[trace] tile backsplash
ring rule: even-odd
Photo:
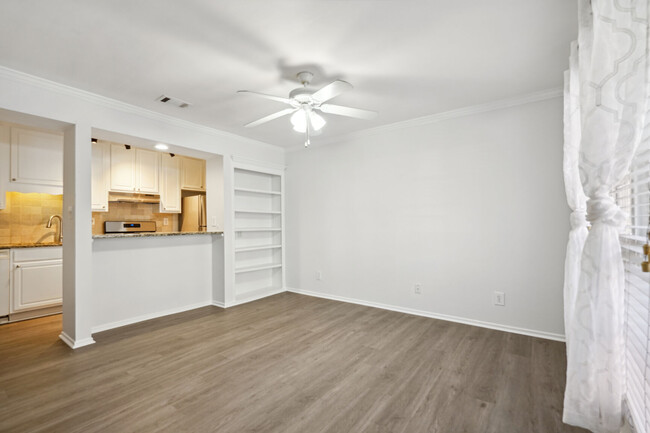
[[[62,208],[63,196],[40,193],[28,193],[6,192],[6,208],[0,211],[0,244],[6,245],[31,243],[33,244],[50,243],[55,241],[55,234],[58,227],[58,221],[53,222],[52,228],[45,228],[50,215],[62,215]],[[157,231],[164,232],[174,232],[179,231],[179,214],[168,214],[158,213],[159,204],[135,203],[124,203],[110,202],[108,212],[92,212],[93,221],[92,234],[104,234],[104,221],[135,220],[156,221]]]
[[[104,234],[104,221],[111,221],[134,220],[137,221],[155,221],[158,232],[175,232],[179,231],[179,214],[163,213],[158,213],[159,208],[159,204],[110,202],[108,212],[93,212],[92,215],[94,222],[92,226],[92,231],[93,235],[100,234]],[[165,219],[167,219],[167,225],[165,225]]]
[[[28,193],[6,192],[6,206],[4,210],[0,210],[0,244],[50,243],[55,241],[55,233],[58,228],[58,221],[53,222],[52,228],[45,228],[51,214],[62,215],[62,206],[63,196],[40,193]]]

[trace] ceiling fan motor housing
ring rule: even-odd
[[[304,87],[300,87],[302,88],[297,88],[291,91],[289,95],[289,99],[293,99],[302,104],[305,103],[309,103],[311,100],[311,95],[315,92]]]

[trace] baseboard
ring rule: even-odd
[[[69,336],[65,332],[61,332],[59,338],[67,345],[71,348],[75,349],[93,344],[95,343],[94,338],[90,337],[76,341]]]
[[[191,310],[207,306],[213,305],[213,301],[207,301],[205,302],[199,303],[157,312],[138,316],[131,318],[109,323],[96,326],[91,328],[91,333],[96,333],[144,321]]]
[[[226,308],[225,303],[220,301],[212,301],[211,305],[222,308]]]
[[[507,332],[556,341],[565,342],[565,336],[561,334],[552,333],[540,331],[481,321],[460,317],[407,308],[385,304],[338,296],[293,288],[287,288],[287,291],[300,294],[361,305],[414,315],[470,325]]]
[[[281,293],[285,292],[289,289],[283,288],[272,290],[272,291],[258,293],[254,292],[255,293],[248,297],[244,297],[240,299],[236,300],[232,302],[226,303],[224,308],[227,308],[243,304],[254,301],[271,296]]]
[[[10,322],[14,322],[52,315],[58,314],[62,314],[62,308],[61,304],[56,306],[43,308],[21,312],[15,313],[11,313],[8,318]]]

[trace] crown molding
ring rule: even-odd
[[[160,121],[178,127],[221,138],[249,144],[271,148],[275,150],[285,150],[281,146],[240,136],[235,134],[181,119],[137,106],[124,102],[87,91],[56,82],[2,66],[0,66],[0,77],[5,79],[65,95],[107,108],[140,116],[156,121]]]
[[[474,105],[398,122],[344,134],[341,134],[326,138],[312,144],[310,147],[317,147],[323,145],[381,134],[393,131],[423,126],[447,120],[469,116],[513,107],[560,97],[563,95],[563,88],[554,88],[535,92],[510,98],[502,99],[483,104]],[[294,152],[305,148],[303,145],[291,147],[286,149],[287,152]]]

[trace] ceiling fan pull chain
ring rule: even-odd
[[[310,144],[310,134],[311,124],[311,120],[309,116],[309,113],[305,113],[306,122],[306,126],[305,130],[306,136],[305,147],[308,147]]]

